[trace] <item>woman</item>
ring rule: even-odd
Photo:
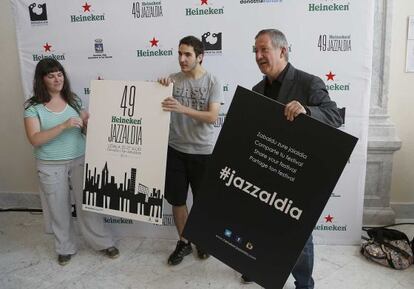
[[[119,257],[119,251],[115,246],[110,233],[105,226],[102,215],[82,210],[82,184],[85,144],[85,138],[81,130],[86,128],[88,114],[82,108],[81,100],[71,91],[68,79],[62,66],[58,61],[49,58],[40,60],[36,67],[33,85],[33,95],[25,104],[24,120],[27,138],[34,147],[34,151],[40,184],[50,212],[51,225],[55,238],[55,244],[59,265],[66,265],[70,260],[72,255],[76,253],[76,245],[71,216],[71,204],[70,187],[73,191],[77,212],[77,218],[81,233],[89,244],[96,250],[100,250],[109,257],[114,258]]]

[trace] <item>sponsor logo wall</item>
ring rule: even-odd
[[[155,81],[159,77],[178,71],[177,46],[179,39],[187,35],[197,35],[207,47],[203,66],[221,79],[226,102],[215,125],[218,135],[237,85],[251,87],[261,79],[262,75],[257,67],[252,49],[256,33],[263,28],[277,28],[285,32],[291,45],[290,60],[294,66],[318,76],[324,81],[332,99],[336,101],[345,116],[345,122],[341,129],[359,138],[358,143],[315,229],[315,240],[320,243],[353,244],[360,240],[366,160],[370,86],[373,25],[373,1],[343,0],[243,0],[237,1],[215,0],[185,0],[181,1],[165,0],[146,1],[72,0],[11,0],[15,18],[23,86],[26,99],[30,96],[34,67],[39,60],[48,57],[55,58],[63,63],[71,80],[72,88],[88,106],[91,79]],[[164,227],[133,222],[117,221],[112,217],[107,219],[121,234],[155,236],[174,238],[176,234],[167,205],[163,221]],[[331,226],[324,221],[327,215],[333,216],[333,226],[346,227],[345,231],[317,229]]]

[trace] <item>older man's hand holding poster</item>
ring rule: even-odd
[[[284,115],[284,106],[266,97],[239,87],[236,92],[219,137],[215,147],[202,193],[196,198],[183,235],[222,261],[266,288],[282,288],[306,241],[312,231],[342,172],[357,141],[356,138],[307,116],[299,115],[293,122],[287,121]]]
[[[88,127],[86,150],[83,209],[115,216],[162,224],[162,216],[166,159],[170,114],[162,110],[161,103],[164,98],[172,94],[172,86],[166,87],[154,82],[135,82],[100,80],[92,81],[89,107],[90,115]]]

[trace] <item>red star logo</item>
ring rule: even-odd
[[[157,46],[158,48],[158,44],[159,40],[156,40],[154,36],[152,40],[150,40],[151,46],[152,47]]]
[[[43,47],[45,52],[49,52],[52,50],[50,50],[52,46],[50,45],[46,42],[45,46],[44,44]]]
[[[83,12],[85,12],[89,11],[90,13],[90,9],[91,5],[89,5],[86,1],[85,4],[82,6],[84,10]]]
[[[332,221],[334,217],[329,214],[328,216],[324,217],[326,221],[325,220],[326,224],[328,222],[332,223]]]
[[[327,81],[331,80],[334,81],[334,77],[337,76],[330,71],[329,74],[326,74],[327,77]]]
[[[201,0],[201,5],[205,5],[203,4],[208,5],[207,1],[208,3],[208,0]]]

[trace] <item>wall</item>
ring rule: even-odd
[[[1,57],[0,86],[0,114],[2,118],[0,125],[0,193],[11,193],[38,192],[35,173],[34,160],[32,154],[30,144],[26,141],[22,119],[23,107],[23,96],[17,52],[15,30],[9,1],[0,1],[0,53]],[[402,149],[395,154],[392,181],[392,189],[391,202],[396,203],[414,203],[414,179],[411,166],[414,161],[414,141],[413,130],[410,124],[414,101],[413,93],[414,73],[405,73],[406,41],[408,15],[414,15],[414,2],[410,0],[399,0],[394,2],[394,13],[392,27],[392,36],[391,70],[389,93],[389,113],[397,128],[398,134],[403,143]]]
[[[414,130],[412,126],[412,122],[414,103],[414,73],[406,73],[405,69],[407,32],[409,15],[414,15],[414,1],[410,0],[399,0],[394,2],[394,10],[392,28],[392,37],[390,67],[389,106],[389,113],[393,122],[396,125],[397,133],[402,142],[402,148],[395,153],[392,173],[391,200],[392,203],[411,203],[414,208],[414,175],[413,171],[414,155]]]
[[[37,181],[35,173],[34,159],[30,145],[26,139],[23,122],[23,105],[24,99],[21,84],[20,70],[17,53],[16,34],[9,1],[0,1],[0,49],[1,61],[0,82],[0,113],[1,117],[0,128],[0,193],[10,193],[37,192]]]

